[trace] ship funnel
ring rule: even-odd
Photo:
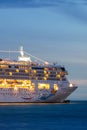
[[[20,49],[20,51],[19,51],[21,55],[21,56],[18,57],[18,61],[23,61],[28,62],[26,61],[30,62],[31,62],[31,61],[30,57],[25,55],[24,53],[23,46],[21,46]]]
[[[23,46],[21,46],[20,49],[20,53],[23,58],[24,55]]]

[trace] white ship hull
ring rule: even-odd
[[[52,93],[50,89],[49,91],[45,90],[38,91],[36,86],[36,90],[32,92],[30,92],[28,88],[20,88],[16,90],[13,89],[15,88],[0,88],[0,103],[26,103],[24,102],[29,103],[36,103],[34,102],[38,103],[37,102],[39,103],[46,102],[44,103],[49,102],[64,102],[67,97],[77,88],[76,86],[70,87],[69,88],[69,83],[65,82],[67,83],[63,83],[60,85],[58,83],[58,86],[60,86],[58,90],[56,93]],[[54,83],[49,84],[51,85],[51,89],[52,89],[52,84]],[[66,84],[67,86],[64,85]]]
[[[64,66],[59,65],[55,63],[51,64],[27,53],[25,52],[24,51],[22,46],[20,49],[20,51],[16,51],[16,52],[20,52],[20,56],[18,56],[18,60],[0,59],[0,103],[16,103],[22,102],[21,103],[27,102],[25,103],[37,102],[41,103],[42,102],[64,102],[66,99],[77,87],[69,82],[66,77],[67,74],[68,76],[68,73],[65,68]],[[35,59],[35,63],[34,61],[31,60],[30,56]],[[40,64],[39,62],[36,62],[36,61],[40,60]],[[8,52],[6,51],[0,51],[3,52]],[[14,50],[13,52],[15,52]]]

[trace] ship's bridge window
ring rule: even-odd
[[[46,90],[50,89],[50,84],[39,83],[38,85],[38,89],[41,89],[39,90],[44,89],[48,89]]]

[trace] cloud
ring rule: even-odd
[[[60,11],[61,12],[65,13],[66,15],[75,19],[78,20],[82,21],[87,22],[87,1],[85,0],[73,0],[75,1],[71,0],[0,0],[0,8],[11,8],[9,7],[13,8],[12,7],[16,8],[17,6],[17,8],[21,7],[26,8],[26,7],[28,8],[32,8],[36,7],[34,8],[45,7],[53,7],[56,13]]]
[[[73,18],[77,20],[84,21],[82,22],[87,22],[87,5],[79,4],[74,4],[65,6],[64,7],[63,9],[64,11],[68,16]]]
[[[18,6],[16,5],[24,7],[22,6],[30,6],[28,7],[32,6],[30,7],[34,6],[38,6],[36,7],[43,6],[60,6],[60,5],[64,6],[69,5],[70,6],[71,5],[75,5],[73,6],[80,4],[87,4],[87,2],[84,0],[79,0],[81,1],[75,0],[77,1],[69,0],[7,0],[9,1],[5,0],[0,0],[0,5],[4,7],[8,6],[6,7],[14,6]]]

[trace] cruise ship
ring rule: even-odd
[[[18,55],[18,60],[12,60],[5,58],[1,58],[0,61],[0,103],[49,103],[61,103],[65,102],[67,98],[77,87],[76,85],[70,83],[67,78],[68,73],[65,68],[64,66],[59,65],[56,63],[49,63],[44,61],[43,63],[39,62],[38,63],[39,58],[37,58],[37,61],[32,61],[31,58],[36,58],[36,57],[31,55],[31,54],[26,53],[23,49],[23,47],[22,46],[19,51],[16,51],[20,53],[19,57]],[[10,51],[10,53],[13,52],[17,52],[15,51]],[[0,51],[3,52],[5,51]],[[5,52],[7,52],[6,50]]]

